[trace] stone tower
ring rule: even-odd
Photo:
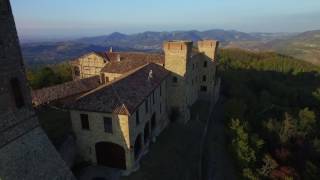
[[[216,59],[216,54],[218,47],[219,43],[218,41],[210,40],[201,40],[203,41],[198,41],[198,46],[199,52],[204,53],[210,60],[215,61]]]
[[[163,49],[165,53],[165,68],[170,71],[172,76],[169,80],[168,87],[168,93],[169,91],[168,98],[169,104],[171,107],[168,113],[172,113],[171,110],[178,112],[180,116],[182,121],[187,121],[190,117],[188,98],[189,90],[188,86],[189,72],[188,70],[189,62],[191,58],[191,54],[193,45],[193,41],[168,41],[163,44]]]
[[[32,180],[37,179],[75,179],[67,167],[39,125],[38,120],[32,108],[29,86],[27,86],[24,67],[16,30],[9,0],[0,0],[0,89],[0,180],[28,179]]]
[[[218,41],[210,40],[201,40],[203,41],[198,41],[198,48],[199,52],[203,54],[203,56],[201,59],[199,73],[200,77],[200,81],[199,98],[204,100],[209,98],[212,99],[214,95],[216,78],[216,69],[217,63],[216,56],[217,50],[219,43]],[[206,91],[203,91],[205,87]]]

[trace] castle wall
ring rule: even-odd
[[[0,179],[20,180],[21,179],[75,179],[67,167],[39,125],[38,120],[32,108],[30,92],[27,82],[18,39],[14,21],[11,10],[10,4],[8,0],[0,0],[0,89]]]
[[[62,179],[74,179],[73,175],[67,168],[60,156],[56,150],[52,145],[47,137],[43,131],[40,127],[36,127],[36,128],[22,136],[0,149],[0,178],[4,180],[33,180],[37,179],[41,180]]]

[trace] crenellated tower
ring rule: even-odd
[[[210,40],[201,40],[203,41],[198,41],[198,50],[202,55],[199,64],[199,79],[199,92],[198,94],[200,99],[206,100],[208,99],[212,99],[215,97],[216,79],[217,59],[217,50],[219,43],[218,41]]]
[[[189,78],[188,72],[188,66],[190,61],[193,44],[193,41],[168,41],[163,44],[163,49],[165,53],[165,68],[171,72],[171,77],[169,78],[168,89],[168,101],[171,108],[168,112],[177,113],[180,115],[182,121],[187,121],[190,117],[188,102],[188,96],[189,92],[188,83],[187,79]]]

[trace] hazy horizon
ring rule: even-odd
[[[283,0],[280,2],[277,0],[263,0],[258,3],[254,0],[240,0],[236,2],[229,0],[221,2],[217,0],[203,0],[201,3],[190,0],[162,1],[138,0],[134,2],[122,0],[117,1],[83,0],[30,0],[26,1],[18,0],[11,0],[13,12],[15,17],[17,28],[21,39],[71,39],[83,37],[106,35],[114,32],[118,32],[126,34],[131,34],[149,31],[155,31],[160,32],[164,31],[189,30],[196,30],[201,31],[215,29],[234,30],[244,32],[262,32],[266,33],[285,32],[301,32],[320,29],[320,1],[312,0],[302,2],[299,0]]]

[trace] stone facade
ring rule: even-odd
[[[0,89],[0,179],[6,180],[35,179],[75,179],[39,125],[38,120],[32,108],[30,92],[29,87],[27,86],[24,67],[15,25],[9,1],[7,0],[0,0]]]
[[[91,77],[97,75],[99,75],[102,68],[107,64],[107,60],[102,56],[98,54],[93,52],[82,56],[78,59],[78,64],[73,67],[74,75],[74,77],[80,77],[80,79],[85,78]]]
[[[80,110],[73,108],[70,109],[71,119],[74,133],[75,133],[79,153],[85,161],[88,161],[94,164],[104,164],[98,161],[98,143],[108,142],[110,144],[109,149],[111,149],[117,146],[124,150],[124,154],[104,154],[108,157],[113,156],[118,156],[117,162],[118,161],[124,160],[125,165],[118,167],[116,162],[109,162],[115,164],[109,164],[111,167],[123,169],[127,173],[134,171],[139,165],[139,161],[141,157],[148,149],[150,142],[155,140],[160,133],[167,125],[169,121],[167,110],[167,75],[160,82],[155,84],[155,88],[146,95],[142,94],[143,98],[135,108],[128,113],[123,113],[123,111],[116,111],[111,113]],[[106,119],[112,122],[110,131],[110,127],[106,131]],[[113,88],[115,92],[117,87],[109,87],[113,84],[101,88]],[[140,75],[136,74],[127,76],[137,76],[140,80]],[[82,117],[84,117],[88,124],[84,123]],[[153,65],[160,69],[164,67],[157,67],[159,65]],[[156,72],[154,76],[160,77]],[[115,101],[112,99],[107,99],[110,101]],[[140,87],[138,88],[142,89],[145,87]],[[147,78],[146,81],[150,81]],[[117,94],[121,97],[121,94]],[[134,82],[139,82],[139,80]]]
[[[170,98],[169,99],[170,110],[177,110],[181,121],[188,121],[190,117],[190,106],[198,99],[213,101],[214,98],[216,69],[217,64],[216,61],[216,50],[219,42],[211,40],[198,41],[198,51],[193,51],[193,42],[189,41],[169,41],[164,43],[163,49],[165,53],[165,68],[171,72],[171,81],[168,90]]]

